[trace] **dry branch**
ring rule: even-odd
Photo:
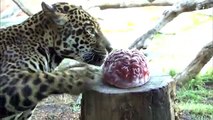
[[[32,16],[34,14],[32,12],[23,5],[21,1],[17,0],[12,0],[23,12],[29,16]]]
[[[184,71],[180,73],[175,76],[174,78],[176,81],[178,86],[181,86],[185,84],[185,83],[193,78],[197,77],[196,76],[207,62],[210,61],[213,55],[213,42],[211,42],[209,43],[201,49],[201,50],[197,55],[195,59],[187,66]]]
[[[175,4],[170,8],[172,9],[166,10],[163,14],[163,16],[159,23],[157,23],[157,24],[154,28],[150,29],[147,33],[143,34],[142,36],[135,40],[133,44],[128,48],[131,49],[135,48],[139,49],[147,47],[145,45],[146,40],[151,39],[151,37],[161,30],[166,24],[170,22],[180,14],[184,12],[188,12],[198,10],[205,9],[213,7],[213,0],[207,0],[200,2],[193,1],[191,0],[183,0],[179,3]]]
[[[170,6],[174,4],[176,0],[169,0],[171,1],[165,0],[91,0],[90,3],[91,3],[91,7],[99,7],[102,11],[103,9],[116,8],[127,8],[136,7],[153,6]]]
[[[163,2],[161,3],[128,3],[125,4],[123,3],[124,4],[120,3],[110,4],[112,3],[106,4],[96,5],[93,7],[98,7],[102,10],[112,8],[128,8],[137,7],[152,6],[171,6],[172,4],[173,3]]]

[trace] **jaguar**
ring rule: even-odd
[[[23,120],[30,118],[33,110],[40,101],[49,96],[55,94],[61,94],[65,93],[72,94],[79,94],[90,88],[97,83],[96,77],[97,71],[89,65],[101,66],[106,56],[112,49],[109,42],[104,35],[97,20],[87,12],[80,6],[73,5],[68,3],[60,2],[50,5],[42,1],[41,6],[42,10],[39,12],[33,15],[23,22],[19,24],[0,29],[0,119]],[[82,63],[82,64],[70,67],[61,71],[55,71],[54,69],[61,63],[64,58],[73,59]]]

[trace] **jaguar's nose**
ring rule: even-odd
[[[101,54],[94,52],[93,53],[85,54],[84,58],[84,62],[85,62],[89,64],[100,66],[102,65],[106,56],[106,54]]]
[[[111,46],[106,46],[106,49],[109,54],[113,49]]]

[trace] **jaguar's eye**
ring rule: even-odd
[[[93,36],[95,36],[95,29],[94,28],[90,26],[91,27],[86,27],[85,30],[86,32]]]

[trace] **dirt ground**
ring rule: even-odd
[[[73,96],[66,94],[61,95],[51,96],[41,102],[36,108],[33,113],[31,120],[79,120],[80,111],[79,110],[75,111],[73,109],[71,106],[77,102],[78,96]]]

